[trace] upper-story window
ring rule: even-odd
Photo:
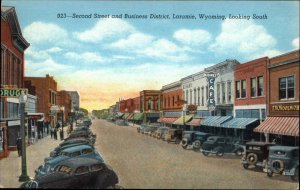
[[[281,99],[294,98],[295,96],[295,91],[294,76],[288,76],[290,77],[285,77],[279,78],[279,99]]]
[[[149,98],[148,101],[148,110],[151,110],[152,108],[152,98]]]
[[[174,108],[175,103],[175,99],[173,95],[172,100],[172,105]]]
[[[242,80],[241,83],[241,98],[245,98],[246,96],[246,80]]]
[[[187,104],[189,104],[189,100],[188,102],[189,93],[187,89],[186,94],[186,100]]]
[[[264,94],[264,89],[263,76],[261,76],[257,78],[258,82],[257,96],[263,96]]]
[[[192,90],[190,90],[190,104],[192,104]]]
[[[168,107],[170,107],[170,97],[168,97]]]
[[[217,104],[220,104],[220,83],[218,83],[217,86]]]
[[[240,81],[236,81],[236,98],[240,98],[241,96],[240,95],[241,91],[240,86],[241,82]]]
[[[204,103],[204,87],[202,87],[201,90],[201,104],[203,107]]]
[[[166,108],[166,98],[164,98],[164,108]]]
[[[228,97],[227,95],[228,99],[228,103],[231,103],[232,92],[231,91],[231,81],[228,81],[227,84],[227,91]]]
[[[251,87],[251,97],[262,96],[263,96],[263,78],[262,76],[258,76],[260,77],[251,78],[250,89]]]
[[[222,103],[225,104],[226,102],[226,91],[225,90],[226,86],[224,81],[222,84]]]
[[[251,85],[250,83],[251,87],[251,97],[255,97],[256,95],[257,85],[256,87],[257,83],[256,78],[251,78]]]

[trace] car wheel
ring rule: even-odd
[[[182,145],[182,148],[187,149],[188,143],[186,140],[182,140],[184,141],[181,141]]]
[[[199,151],[199,150],[201,146],[201,142],[198,140],[196,140],[193,144],[193,150],[195,151]]]
[[[175,144],[179,144],[180,143],[180,139],[178,138],[175,139]]]
[[[205,151],[202,152],[204,156],[208,156],[210,154],[207,152],[203,152]]]
[[[292,180],[295,181],[299,181],[299,167],[297,167],[295,171],[295,174],[292,176],[291,177]]]
[[[281,160],[276,160],[272,161],[272,165],[271,163],[273,169],[275,172],[276,173],[281,173],[284,169],[284,162]]]
[[[247,164],[243,164],[244,169],[248,169],[249,165]]]
[[[271,178],[273,176],[273,172],[272,171],[268,171],[267,174],[267,176]]]
[[[236,156],[242,156],[243,152],[243,150],[241,149],[239,149],[235,152]]]
[[[252,165],[253,165],[257,162],[257,158],[258,159],[256,154],[254,153],[249,153],[246,158],[246,159],[248,162],[249,163]]]
[[[216,155],[220,157],[222,157],[224,155],[224,151],[221,149],[217,151]]]

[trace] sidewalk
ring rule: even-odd
[[[27,165],[27,173],[32,179],[35,174],[34,170],[38,168],[38,166],[44,164],[44,158],[49,156],[49,153],[61,142],[58,133],[58,140],[51,139],[50,135],[47,136],[41,139],[37,142],[27,147],[26,151]],[[17,151],[11,151],[9,157],[0,160],[0,188],[18,188],[23,183],[18,181],[21,174],[21,157],[18,157]],[[68,137],[66,131],[67,127],[64,127],[64,138]]]

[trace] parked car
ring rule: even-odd
[[[141,133],[144,128],[146,128],[146,125],[141,125],[137,127],[137,132],[140,133]]]
[[[213,136],[211,134],[197,131],[184,131],[182,141],[181,143],[183,148],[185,149],[190,145],[192,145],[194,151],[200,151],[201,145],[202,145],[204,141],[206,141],[209,136]]]
[[[246,150],[245,154],[242,159],[243,168],[248,169],[250,165],[251,166],[257,167],[262,169],[266,167],[269,151],[269,147],[276,145],[273,143],[259,142],[255,141],[251,141],[246,143]]]
[[[127,122],[124,120],[116,120],[116,124],[120,126],[128,126],[128,122]]]
[[[145,128],[144,132],[143,130],[144,134],[151,136],[152,136],[152,132],[153,133],[157,130],[157,126],[147,126],[149,127]]]
[[[77,138],[73,138],[65,140],[61,143],[60,142],[59,147],[63,147],[63,146],[75,143],[80,143],[80,142],[88,144],[89,143],[91,145],[93,145],[91,141],[89,141],[89,139],[83,137],[79,137]]]
[[[37,170],[35,170],[36,176],[37,177],[44,175],[47,173],[52,172],[56,165],[62,161],[75,157],[79,157],[92,158],[96,159],[100,161],[104,162],[104,161],[100,153],[93,148],[92,146],[88,145],[78,145],[80,146],[76,146],[65,149],[60,152],[60,155],[52,159],[48,160],[44,163],[44,165],[39,166]]]
[[[273,146],[269,148],[269,157],[266,168],[267,176],[272,177],[274,173],[277,174],[291,176],[291,179],[299,182],[299,147],[289,146]]]
[[[173,142],[176,144],[179,144],[181,142],[182,138],[183,130],[181,129],[177,129],[169,128],[169,129],[165,136],[165,139],[168,143]]]
[[[85,125],[89,127],[92,123],[91,119],[90,118],[87,118],[83,119],[83,125]]]
[[[153,137],[154,137],[158,139],[162,138],[163,134],[167,132],[168,128],[169,127],[160,127],[155,131],[153,133]]]
[[[75,146],[84,145],[89,145],[94,148],[92,144],[91,144],[89,140],[82,138],[78,139],[74,138],[76,139],[71,139],[68,141],[73,140],[72,143],[64,144],[62,147],[61,145],[57,146],[54,150],[50,152],[50,157],[45,158],[45,163],[48,160],[52,159],[60,155],[60,152],[65,149]]]
[[[72,188],[81,189],[95,189],[114,188],[116,184],[118,184],[119,180],[117,175],[112,168],[108,165],[96,159],[88,158],[73,158],[60,162],[53,170],[53,172],[23,183],[20,188],[31,188],[29,189],[38,188],[45,188],[74,189]]]
[[[240,156],[242,155],[244,151],[244,147],[234,138],[230,137],[214,136],[211,136],[207,138],[207,139],[203,144],[200,150],[203,154],[204,155],[206,156],[210,154],[215,154],[218,156],[223,156],[225,152],[226,153],[234,153],[238,156]]]
[[[92,143],[93,144],[95,143],[96,139],[96,134],[94,134],[90,131],[72,131],[69,135],[65,140],[67,140],[77,138],[85,138],[89,139]]]

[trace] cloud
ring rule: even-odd
[[[62,74],[69,72],[72,67],[57,63],[51,57],[47,59],[39,62],[37,62],[30,60],[26,60],[25,65],[26,63],[25,70],[25,75],[28,76],[43,76],[47,74],[49,74],[55,76],[64,75]]]
[[[46,52],[53,53],[57,53],[62,51],[63,50],[59,47],[54,47],[47,49]]]
[[[292,41],[292,45],[294,49],[299,49],[299,38],[300,37],[296,38]]]
[[[233,20],[225,20],[222,24],[222,29],[220,34],[216,37],[215,41],[209,48],[211,51],[222,54],[228,54],[237,53],[245,55],[249,55],[255,53],[264,51],[267,49],[273,48],[276,44],[276,40],[268,33],[264,26],[256,24],[252,21],[248,21],[240,20],[237,21]]]
[[[125,49],[130,49],[143,48],[151,44],[154,39],[154,37],[150,35],[145,34],[138,32],[139,33],[134,33],[129,35],[128,38],[124,39],[121,39],[111,44],[110,46],[114,48]]]
[[[181,30],[176,31],[173,35],[174,38],[179,41],[183,43],[184,44],[195,46],[196,45],[202,45],[210,41],[211,41],[212,37],[210,33],[204,30],[199,29],[193,30],[183,29],[179,29]]]
[[[250,59],[255,59],[263,57],[267,57],[266,56],[270,58],[273,57],[283,54],[283,52],[279,50],[273,49],[269,49],[267,50],[266,50],[262,52],[256,53],[249,56],[247,57]]]
[[[24,36],[30,43],[35,44],[40,44],[45,42],[53,44],[60,44],[64,45],[68,44],[68,35],[67,31],[56,24],[43,22],[39,21],[36,21],[25,27],[23,31],[24,35]]]
[[[47,51],[43,50],[37,50],[35,47],[31,46],[26,50],[25,54],[26,58],[27,56],[33,59],[37,59],[39,60],[43,59],[43,60],[51,58],[50,57],[50,56]]]
[[[86,62],[87,63],[102,63],[104,62],[104,58],[100,55],[98,53],[92,52],[77,53],[75,52],[68,52],[64,55],[66,58],[73,59]]]
[[[135,31],[135,28],[131,25],[127,23],[127,22],[120,19],[105,19],[98,22],[97,22],[95,26],[90,29],[86,30],[82,32],[74,32],[74,37],[79,40],[85,42],[89,42],[96,43],[101,41],[105,39],[110,39],[117,38],[128,35],[129,34]]]

